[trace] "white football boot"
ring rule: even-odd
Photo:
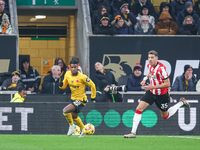
[[[67,135],[70,136],[72,135],[76,127],[76,125],[72,124],[74,125],[69,126],[69,129]]]
[[[123,136],[125,137],[123,138],[136,138],[136,134],[132,132]]]
[[[82,130],[81,134],[80,134],[79,138],[83,138],[85,135],[84,131]]]

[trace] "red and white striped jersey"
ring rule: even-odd
[[[149,77],[151,85],[159,85],[163,83],[165,81],[163,80],[169,77],[167,72],[166,69],[166,68],[162,63],[158,62],[158,64],[154,67],[149,64],[147,66],[149,70]],[[164,88],[160,89],[154,89],[150,91],[155,95],[161,95],[165,94],[168,90],[168,88]]]

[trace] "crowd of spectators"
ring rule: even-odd
[[[196,1],[194,6],[192,0],[176,0],[169,2],[171,3],[165,2],[161,2],[160,7],[160,11],[156,13],[155,9],[151,1],[152,0],[135,0],[133,4],[131,0],[89,0],[91,18],[93,33],[96,34],[103,34],[107,35],[124,34],[131,35],[129,34],[142,35],[154,35],[152,34],[161,35],[199,35],[200,25],[199,19],[200,11],[199,6],[200,0]]]

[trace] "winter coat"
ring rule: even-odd
[[[95,0],[89,0],[90,13],[91,17],[93,13],[94,14],[96,11],[97,13],[98,8],[103,5],[104,6],[107,8],[107,12],[110,13],[110,5],[108,1],[109,0],[99,0],[101,1]]]
[[[134,72],[131,77],[128,78],[127,83],[128,91],[143,91],[145,90],[141,88],[141,84],[140,84],[145,76],[142,74],[141,76],[137,77],[134,75]],[[148,83],[150,83],[148,78],[146,81],[146,85]]]
[[[106,80],[108,83],[108,85],[114,84],[117,85],[117,81],[116,83],[115,78],[111,71],[108,69],[104,69],[104,73],[100,72],[101,71],[96,71],[94,77],[93,82],[95,83],[96,87],[98,87],[100,82],[103,80]]]
[[[186,85],[185,81],[184,72],[181,76],[177,76],[174,82],[171,90],[174,91],[185,91],[186,89]],[[197,81],[196,77],[194,75],[191,77],[193,78],[188,80],[188,84],[187,91],[196,91],[196,87]]]
[[[174,35],[178,34],[179,28],[176,22],[172,21],[165,23],[161,20],[173,19],[172,18],[168,12],[162,12],[159,18],[160,21],[156,23],[155,28],[155,32],[156,34],[165,35]],[[171,29],[172,31],[169,30]]]
[[[138,24],[137,28],[135,28],[134,34],[137,35],[153,35],[154,34],[154,30],[153,26],[149,23],[149,28],[147,32],[145,34],[144,32],[142,28],[141,29],[141,24]]]
[[[101,24],[96,26],[94,32],[96,33],[94,34],[99,34],[112,35],[117,34],[117,32],[114,26],[109,24],[106,26],[104,26]]]
[[[44,94],[48,93],[49,94],[62,94],[66,91],[65,90],[61,90],[59,87],[61,81],[62,83],[63,79],[63,78],[56,79],[58,80],[56,82],[55,80],[52,76],[52,73],[50,73],[50,74],[44,77],[42,85],[42,89],[41,89],[40,93]]]
[[[185,7],[185,3],[180,3],[180,1],[178,0],[174,0],[172,1],[171,2],[172,16],[174,16],[177,20],[177,17],[180,11],[181,12]],[[192,3],[192,0],[185,0],[187,1],[191,1]]]
[[[110,91],[107,92],[103,90],[104,91],[100,91],[97,87],[97,91],[95,101],[98,102],[123,102],[123,100],[122,96],[118,91],[117,94],[114,94]]]
[[[181,26],[184,21],[186,16],[188,15],[191,15],[193,17],[194,23],[199,25],[200,24],[199,19],[199,17],[193,9],[193,12],[190,14],[185,10],[187,9],[182,10],[180,13],[179,13],[177,17],[177,21],[176,21],[179,27]]]
[[[141,5],[139,1],[141,0],[135,0],[132,6],[131,11],[133,14],[137,16],[141,11],[142,6]],[[154,16],[156,16],[156,12],[153,5],[150,0],[146,0],[145,6],[146,5],[147,6],[149,11],[149,15],[156,17]]]
[[[21,79],[23,84],[25,85],[27,91],[28,89],[29,88],[35,87],[34,88],[34,92],[37,92],[38,88],[39,87],[41,82],[41,78],[39,74],[36,69],[31,67],[30,65],[29,68],[28,72],[27,74],[22,66],[21,75]]]
[[[124,25],[120,28],[118,28],[115,24],[115,29],[117,30],[118,34],[127,34],[128,36],[128,34],[132,35],[133,33],[133,31],[131,27],[126,25],[124,22]]]
[[[23,82],[22,84],[21,80],[19,80],[16,87],[10,87],[12,83],[12,78],[4,80],[3,85],[2,83],[2,87],[6,87],[8,91],[18,91],[19,87],[22,87],[23,86]]]
[[[200,35],[200,27],[196,24],[185,24],[187,25],[182,25],[179,29],[179,34],[182,35]]]
[[[159,22],[159,18],[161,14],[164,7],[167,6],[169,7],[169,13],[172,18],[172,21],[176,22],[176,18],[174,17],[172,13],[172,9],[170,4],[166,2],[162,2],[160,5],[160,12],[157,13],[155,19],[155,23]]]

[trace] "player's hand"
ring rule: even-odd
[[[59,87],[62,87],[63,86],[63,82],[60,82]]]
[[[91,98],[91,101],[95,101],[95,98]]]
[[[146,91],[151,90],[155,88],[150,84],[148,82],[147,85],[141,87]]]
[[[140,84],[143,86],[145,86],[146,81],[144,79]]]

